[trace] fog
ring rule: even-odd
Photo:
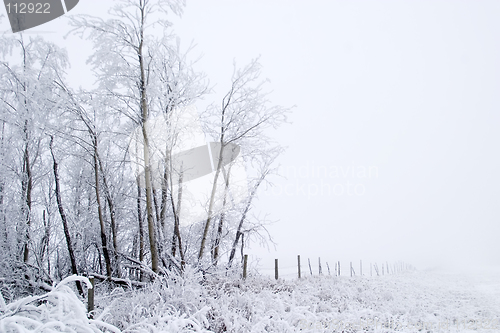
[[[257,213],[275,222],[267,228],[277,245],[269,250],[253,245],[250,254],[262,258],[260,268],[271,268],[278,257],[285,267],[294,266],[298,254],[316,264],[319,256],[323,261],[364,262],[406,261],[421,269],[437,267],[465,267],[500,264],[498,235],[500,230],[499,156],[497,152],[500,135],[496,128],[499,123],[500,54],[499,23],[500,6],[499,2],[429,1],[410,2],[276,1],[189,1],[184,17],[174,26],[185,42],[194,41],[204,56],[197,65],[208,72],[222,93],[231,71],[233,58],[239,65],[260,54],[266,77],[271,78],[272,102],[287,106],[296,105],[290,117],[291,123],[272,135],[288,148],[280,160],[282,177],[273,177],[274,187],[261,190]]]
[[[193,58],[201,57],[194,67],[207,73],[217,93],[198,103],[200,110],[210,102],[217,102],[229,85],[234,60],[240,67],[259,55],[263,68],[263,76],[269,78],[270,99],[275,104],[294,107],[289,119],[291,123],[269,134],[288,149],[279,159],[280,174],[270,179],[275,186],[260,189],[258,203],[252,212],[257,216],[275,222],[266,227],[276,244],[261,248],[256,240],[248,250],[254,266],[265,270],[273,266],[273,258],[280,258],[283,267],[293,267],[298,254],[316,264],[318,257],[330,262],[387,262],[403,261],[422,269],[445,267],[496,266],[500,264],[498,236],[500,232],[499,154],[500,60],[500,3],[495,1],[355,1],[189,1],[183,17],[172,21],[185,49],[194,41]],[[84,62],[91,50],[75,37],[62,38],[69,30],[63,16],[34,31],[67,47],[72,65],[70,72],[75,84],[89,85],[92,81]],[[112,2],[83,1],[71,13],[105,15],[105,8]],[[5,18],[1,30],[9,30]]]

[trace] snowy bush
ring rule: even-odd
[[[128,290],[117,289],[108,295],[100,296],[96,295],[97,313],[101,319],[127,333],[194,332],[212,332],[206,328],[210,325],[206,316],[209,309],[204,303],[203,296],[203,288],[200,283],[202,277],[187,267],[183,278],[175,274],[157,278],[154,282],[139,290],[134,289]]]
[[[44,271],[37,267],[17,260],[11,260],[5,257],[0,259],[0,291],[5,301],[10,302],[16,299],[32,295],[42,295],[51,289],[51,280]]]
[[[11,303],[0,302],[0,332],[112,332],[135,333],[185,332],[346,332],[491,332],[499,327],[500,311],[496,303],[470,287],[471,283],[461,278],[423,273],[417,273],[372,277],[353,277],[313,276],[300,279],[282,281],[260,276],[250,276],[244,281],[239,275],[223,270],[204,276],[188,266],[182,277],[173,274],[157,278],[154,282],[141,289],[117,289],[106,293],[100,290],[96,293],[96,319],[87,319],[85,305],[67,284],[78,279],[89,285],[88,279],[73,276],[64,280],[45,295],[27,297]]]
[[[86,307],[74,292],[67,284],[79,280],[91,287],[89,280],[84,277],[70,276],[62,281],[49,292],[44,295],[25,297],[7,305],[2,297],[0,300],[0,332],[5,333],[17,332],[21,333],[32,332],[54,333],[59,332],[97,333],[112,332],[148,333],[179,332],[210,332],[202,328],[207,324],[203,314],[207,309],[202,309],[192,316],[188,316],[180,311],[175,309],[166,302],[155,298],[157,295],[153,293],[137,292],[135,297],[115,299],[112,308],[107,308],[100,310],[96,319],[88,319]],[[148,291],[152,291],[155,287],[154,283]],[[116,326],[112,323],[120,324]]]
[[[68,285],[68,283],[79,280],[87,284],[87,287],[91,288],[91,284],[87,278],[74,276],[70,276],[63,280],[49,292],[44,295],[36,296],[28,296],[6,305],[2,297],[0,300],[1,311],[0,322],[0,331],[5,333],[16,332],[22,333],[27,332],[42,332],[46,333],[59,332],[103,332],[103,328],[113,332],[119,332],[113,326],[97,320],[89,320],[87,317],[87,312],[85,307]]]

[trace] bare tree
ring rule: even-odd
[[[209,119],[206,129],[218,143],[216,152],[212,152],[216,157],[216,165],[212,190],[208,207],[208,211],[198,256],[198,261],[202,260],[208,234],[213,217],[219,176],[223,169],[225,160],[234,153],[235,149],[242,147],[250,148],[256,145],[262,145],[266,143],[267,139],[264,132],[265,128],[275,127],[286,121],[286,113],[290,110],[279,106],[270,106],[267,94],[263,92],[263,83],[259,80],[261,68],[257,58],[241,69],[235,69],[233,75],[230,89],[223,99],[220,108],[211,108],[207,115]],[[225,151],[230,147],[231,151]]]
[[[277,147],[269,148],[265,151],[260,151],[255,157],[260,165],[257,175],[253,181],[252,188],[244,205],[237,227],[234,240],[231,247],[228,263],[228,267],[231,267],[233,261],[236,253],[236,249],[240,240],[242,244],[241,247],[243,253],[243,226],[247,218],[258,189],[266,180],[266,178],[277,170],[272,168],[272,165],[276,159],[282,152],[283,148],[279,146],[275,146]]]

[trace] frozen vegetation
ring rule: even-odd
[[[141,290],[125,289],[106,290],[105,284],[96,284],[96,311],[94,319],[87,319],[86,301],[81,299],[73,289],[75,277],[66,278],[45,295],[20,299],[7,304],[1,303],[0,332],[289,332],[496,332],[500,330],[499,273],[490,271],[473,274],[460,274],[441,271],[408,272],[395,275],[352,277],[313,276],[287,281],[273,279],[256,275],[250,276],[244,281],[237,276],[212,275],[205,278],[196,273],[187,271],[184,278],[174,277],[159,279]],[[89,281],[85,278],[80,278],[85,284]]]

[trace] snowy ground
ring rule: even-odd
[[[67,286],[62,285],[43,299],[25,299],[9,304],[1,304],[0,319],[0,332],[13,332],[118,332],[294,332],[500,332],[500,270],[475,270],[471,273],[434,270],[370,277],[346,277],[312,276],[297,280],[276,281],[270,278],[253,276],[244,281],[237,278],[212,278],[200,284],[200,276],[192,273],[186,280],[169,279],[141,291],[116,290],[110,295],[101,294],[95,299],[100,308],[94,321],[87,320],[85,316],[85,304],[78,299]]]

